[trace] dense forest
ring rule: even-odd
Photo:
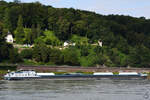
[[[51,6],[45,6],[38,2],[30,3],[21,3],[20,1],[16,0],[13,2],[6,2],[2,0],[0,2],[0,62],[18,63],[39,64],[60,65],[83,66],[97,66],[101,65],[109,67],[125,67],[129,66],[134,67],[150,67],[150,20],[143,17],[137,18],[129,16],[119,15],[109,15],[105,16],[93,12],[78,10],[71,8],[70,9],[64,8],[55,8]],[[11,44],[5,42],[5,38],[9,32],[14,35],[16,45],[17,44],[27,44],[34,45],[34,47],[25,49],[18,53],[18,48],[16,48]],[[70,46],[64,49],[60,49],[65,41],[68,41],[72,43],[76,43],[76,46]],[[91,45],[99,42],[97,41],[102,41],[103,45],[102,47],[98,45]]]

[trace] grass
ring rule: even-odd
[[[113,72],[113,75],[119,75],[119,72]]]
[[[8,73],[7,72],[7,70],[0,70],[0,75]]]
[[[0,70],[0,80],[4,79],[3,78],[3,74],[4,76],[7,72],[7,70]]]
[[[93,75],[94,72],[88,72],[78,71],[74,72],[77,73],[81,73],[87,75]]]
[[[83,74],[88,75],[93,75],[94,72],[83,72]]]
[[[60,75],[69,74],[68,72],[52,72],[56,75]]]

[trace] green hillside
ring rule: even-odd
[[[150,67],[150,20],[143,17],[137,18],[129,16],[119,15],[110,15],[106,16],[98,14],[93,12],[78,10],[71,8],[70,9],[64,8],[55,8],[51,6],[46,6],[39,3],[40,2],[30,3],[10,2],[0,1],[0,62],[32,64],[69,65],[74,66],[99,66],[103,65],[110,67],[125,67],[129,66],[134,67]],[[21,50],[22,51],[18,53],[17,49],[12,46],[13,44],[6,43],[4,37],[8,34],[8,30],[14,36],[16,44],[27,44],[34,45],[34,47]],[[67,41],[71,44],[75,43],[75,46],[71,45],[67,47],[62,46]],[[102,41],[103,46],[98,46],[98,41]]]

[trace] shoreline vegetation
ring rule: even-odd
[[[23,3],[18,0],[14,0],[14,2],[7,2],[3,0],[0,3],[0,63],[4,64],[9,65],[9,63],[15,65],[32,65],[41,66],[45,65],[50,66],[61,66],[65,65],[72,66],[95,67],[111,67],[109,68],[118,67],[118,68],[123,67],[127,68],[131,66],[135,68],[150,68],[150,29],[149,31],[150,24],[150,20],[143,17],[138,18],[130,16],[120,15],[107,15],[107,16],[88,11],[80,10],[72,8],[55,8],[51,6],[44,5],[39,2],[27,3]],[[12,41],[7,42],[7,36],[12,36]]]
[[[82,72],[80,73],[84,72],[82,73],[87,72],[113,72],[117,74],[119,72],[123,72],[121,71],[128,72],[139,72],[146,73],[150,72],[150,68],[138,68],[132,67],[128,68],[124,67],[105,67],[101,66],[100,68],[100,66],[96,67],[88,67],[78,66],[74,66],[62,65],[64,66],[56,65],[22,65],[6,64],[0,64],[0,69],[1,73],[0,74],[4,74],[2,73],[5,72],[9,70],[12,71],[21,70],[19,69],[24,70],[33,70],[41,72],[57,72],[59,73],[64,72],[68,73],[66,72],[78,72],[76,73]]]
[[[8,70],[12,71],[16,71],[17,69],[17,65],[15,64],[4,64],[0,63],[0,80],[2,80],[4,75],[8,72]]]

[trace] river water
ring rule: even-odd
[[[150,81],[146,80],[116,80],[104,79],[100,80],[88,79],[89,80],[75,79],[70,80],[64,79],[56,80],[52,79],[54,80],[42,80],[14,81],[0,81],[0,100],[150,100]]]

